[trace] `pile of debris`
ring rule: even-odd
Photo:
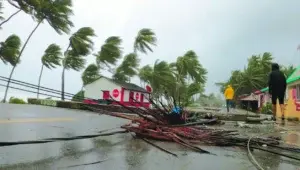
[[[158,107],[152,100],[152,104],[158,109],[156,111],[144,109],[140,108],[139,110],[135,112],[136,116],[119,113],[106,112],[106,114],[131,120],[132,121],[128,124],[121,126],[121,128],[125,129],[129,132],[132,132],[137,137],[143,139],[151,139],[163,141],[168,141],[175,142],[196,151],[207,153],[210,153],[202,149],[195,145],[200,144],[220,146],[247,146],[248,138],[239,136],[236,130],[225,130],[209,128],[203,125],[217,124],[221,122],[215,118],[207,119],[203,119],[196,122],[186,123],[186,119],[188,112],[183,109],[176,113],[169,108],[168,110],[166,106]],[[256,143],[260,145],[266,144],[269,145],[277,145],[279,144],[278,140],[271,138],[256,138],[252,139],[252,143]],[[123,105],[120,102],[119,105],[131,111],[131,108]],[[103,113],[101,110],[93,109],[93,111],[97,111]]]

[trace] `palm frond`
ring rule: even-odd
[[[84,71],[82,74],[81,79],[82,77],[83,85],[85,85],[89,84],[100,78],[99,69],[99,67],[95,64],[90,64]]]
[[[146,28],[139,30],[137,37],[135,38],[134,47],[134,51],[136,52],[138,51],[146,54],[148,50],[149,51],[153,52],[152,46],[156,46],[157,39],[155,33],[150,29]]]
[[[3,15],[3,11],[2,13],[3,5],[1,0],[0,2],[0,20],[4,20],[4,17],[1,15]]]
[[[94,30],[92,28],[88,27],[84,27],[82,28],[81,28],[75,33],[70,37],[70,43],[73,50],[73,51],[79,55],[84,56],[89,55],[93,48],[93,44],[92,37],[95,36]]]
[[[72,50],[68,51],[65,55],[66,55],[64,59],[63,60],[63,65],[65,69],[72,69],[76,71],[79,71],[83,69],[85,65],[86,61],[83,57],[78,55],[77,53]]]
[[[54,44],[50,44],[52,45],[49,45],[47,49],[45,51],[44,55],[42,57],[42,61],[43,65],[47,67],[49,69],[56,68],[56,67],[61,65],[62,55],[61,49],[58,45]]]
[[[18,62],[18,56],[20,52],[21,41],[19,37],[18,36],[13,34],[14,35],[9,36],[5,41],[0,43],[0,59],[6,64],[7,62],[11,64],[13,66],[17,65],[20,61],[20,59]]]
[[[111,67],[108,65],[115,65],[117,61],[117,60],[121,58],[122,52],[120,45],[122,41],[119,37],[115,36],[114,36],[107,38],[104,45],[102,45],[101,50],[96,54],[93,55],[97,58],[96,59],[97,64],[101,66],[104,65],[108,67]]]
[[[69,16],[73,15],[72,6],[72,0],[54,0],[52,1],[43,1],[40,6],[40,7],[35,15],[35,17],[39,19],[39,20],[46,19],[49,24],[56,32],[60,34],[65,33],[69,34],[71,27],[75,26],[74,25]]]

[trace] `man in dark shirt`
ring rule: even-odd
[[[269,75],[269,83],[268,81],[269,89],[269,94],[271,95],[273,108],[272,109],[274,118],[272,119],[276,120],[276,108],[277,98],[279,101],[282,117],[282,120],[284,120],[284,98],[286,90],[286,78],[284,74],[279,70],[279,66],[277,63],[273,63],[272,66],[272,71]]]

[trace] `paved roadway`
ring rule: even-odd
[[[125,134],[111,136],[99,138],[41,144],[11,146],[5,147],[0,147],[0,169],[11,170],[27,170],[38,169],[45,170],[60,169],[97,170],[102,169],[125,170],[150,170],[154,169],[175,170],[200,170],[198,169],[211,170],[219,169],[230,170],[256,169],[249,161],[245,150],[236,148],[201,147],[218,155],[211,155],[194,153],[182,148],[175,144],[158,143],[163,147],[174,152],[179,155],[179,158],[172,157],[141,141],[132,139],[131,135]],[[29,105],[16,105],[0,104],[0,141],[8,141],[31,140],[55,137],[62,137],[89,134],[93,134],[101,130],[117,128],[128,121],[103,115],[99,115],[87,112],[49,107]],[[270,169],[295,169],[300,163],[262,152],[257,151],[254,155],[264,166]],[[102,163],[71,167],[67,166],[96,162],[102,160],[106,160]],[[267,160],[263,160],[262,157],[267,157]]]

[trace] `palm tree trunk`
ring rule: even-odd
[[[65,57],[63,60],[63,68],[62,75],[61,79],[62,77],[61,92],[61,100],[64,100],[64,87],[65,73],[65,68],[66,70],[65,65],[67,59],[67,55],[66,54],[71,46],[71,42],[68,47],[64,53]]]
[[[37,96],[37,100],[39,97],[40,84],[43,71],[44,65],[42,65],[39,78],[38,83],[38,87]]]
[[[27,39],[20,52],[17,59],[17,63],[19,62],[20,58],[22,55],[22,54],[30,39],[34,33],[40,25],[42,23],[42,19],[36,26],[30,34]],[[11,71],[8,82],[7,83],[7,84],[3,100],[4,104],[6,101],[7,95],[11,79],[15,69],[17,65],[18,64],[16,64]]]
[[[22,9],[19,10],[14,13],[9,17],[7,19],[0,23],[0,27],[5,23],[9,21],[9,20],[23,10],[20,10]]]
[[[65,67],[63,67],[62,76],[62,82],[61,87],[62,91],[61,96],[61,100],[64,100],[64,83],[65,71]]]

